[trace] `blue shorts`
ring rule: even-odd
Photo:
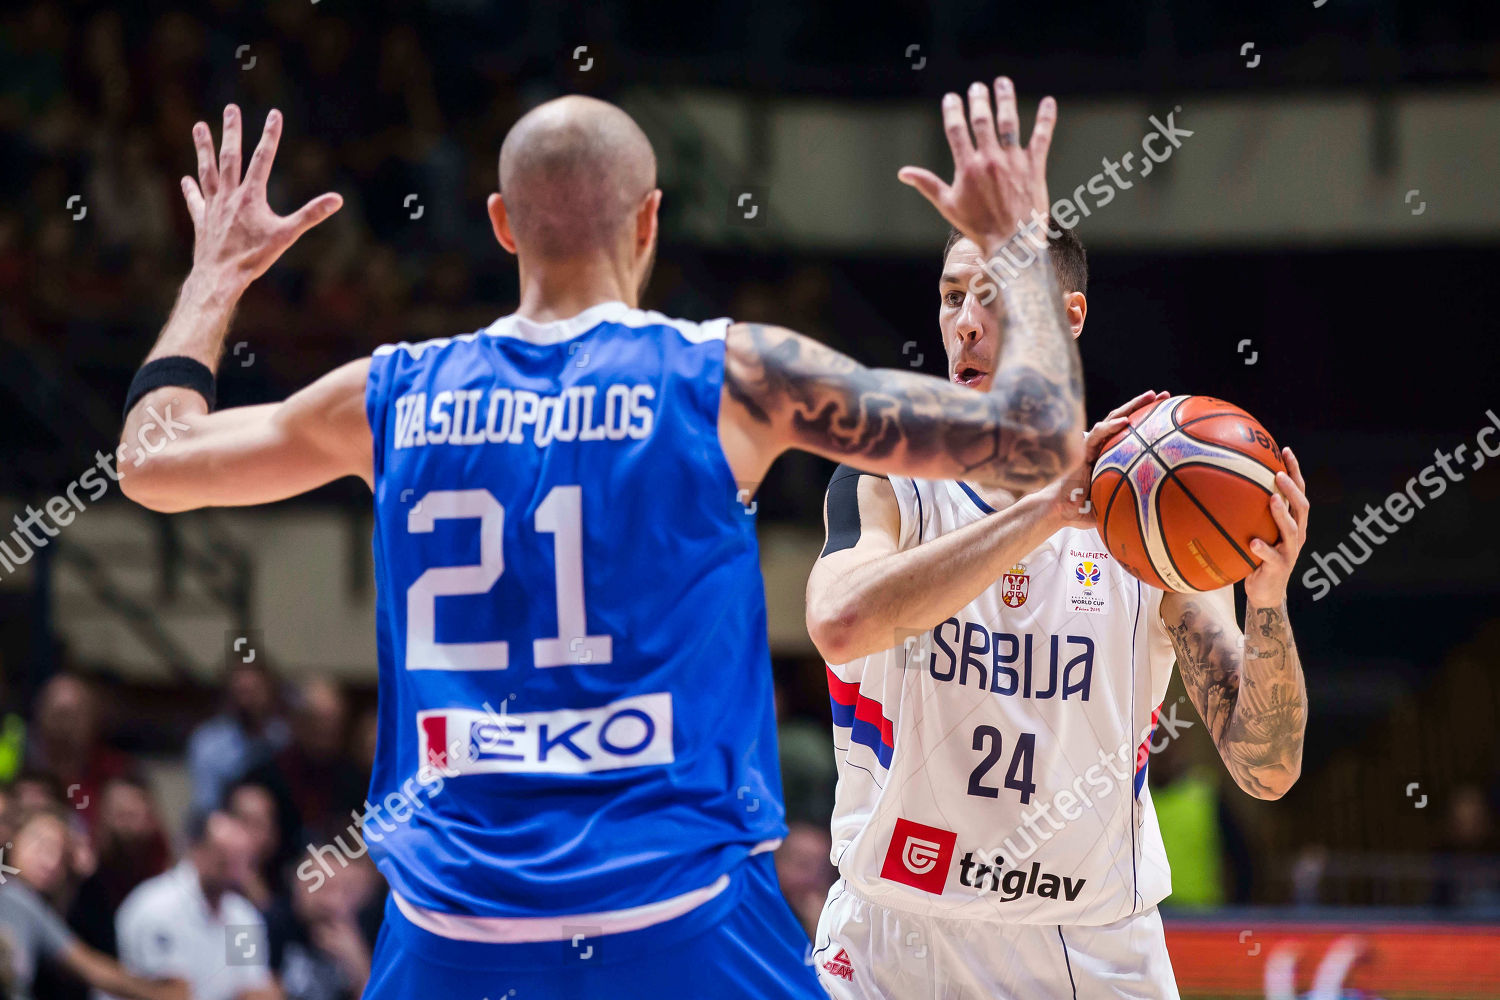
[[[731,885],[712,900],[679,917],[640,930],[591,938],[577,946],[571,941],[516,944],[476,943],[446,939],[416,927],[389,901],[376,945],[364,1000],[410,1000],[433,997],[503,1000],[594,1000],[690,1000],[701,997],[785,998],[827,1000],[811,964],[811,943],[780,892],[770,854],[752,857],[731,875]]]

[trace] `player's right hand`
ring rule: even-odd
[[[216,157],[208,124],[199,121],[192,129],[198,164],[198,180],[184,176],[180,182],[195,231],[193,269],[240,290],[266,271],[303,233],[336,212],[342,205],[342,197],[334,192],[320,195],[289,216],[277,216],[269,207],[266,191],[270,171],[281,133],[282,115],[274,108],[268,115],[259,144],[241,178],[241,112],[232,103],[224,109],[222,145]]]
[[[947,220],[978,245],[988,258],[1019,232],[1022,225],[1035,221],[1045,224],[1050,209],[1044,169],[1058,111],[1053,97],[1042,98],[1029,145],[1022,147],[1019,138],[1019,121],[1014,87],[1009,78],[1001,76],[994,82],[995,112],[992,118],[989,90],[980,82],[971,84],[968,94],[968,115],[966,121],[963,98],[953,93],[946,94],[942,104],[944,127],[954,161],[954,180],[951,186],[923,167],[907,166],[897,172],[900,180],[921,192]],[[1032,240],[1039,245],[1046,237],[1035,235]]]
[[[1098,522],[1090,497],[1094,465],[1106,443],[1129,424],[1129,417],[1139,409],[1170,397],[1170,393],[1148,390],[1115,409],[1093,426],[1086,436],[1083,459],[1079,466],[1041,491],[1049,498],[1054,516],[1065,526],[1094,528]]]

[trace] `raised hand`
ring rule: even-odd
[[[195,230],[193,269],[229,283],[231,289],[241,290],[268,269],[302,234],[334,213],[343,205],[340,194],[323,193],[288,216],[277,216],[267,202],[267,182],[281,134],[283,116],[274,108],[268,115],[259,144],[241,178],[241,112],[233,103],[224,108],[222,145],[216,157],[207,123],[196,123],[192,132],[198,160],[198,180],[184,176],[180,183]]]
[[[945,133],[954,159],[954,182],[950,185],[927,169],[907,165],[897,173],[900,180],[921,192],[943,216],[990,256],[1034,217],[1045,222],[1050,209],[1044,169],[1057,115],[1056,102],[1049,95],[1040,102],[1030,143],[1023,148],[1019,141],[1019,121],[1015,94],[1011,79],[1001,76],[994,82],[995,112],[992,118],[989,90],[980,82],[971,83],[968,95],[968,116],[966,121],[963,100],[955,93],[945,95],[942,106]]]

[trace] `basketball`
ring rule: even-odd
[[[1204,396],[1175,396],[1138,410],[1130,418],[1130,425],[1107,442],[1093,468],[1091,500],[1106,547],[1127,571],[1154,587],[1181,592],[1216,590],[1240,580],[1260,565],[1249,547],[1254,537],[1275,545],[1279,534],[1268,505],[1277,472],[1285,471],[1279,449],[1271,435],[1249,413],[1220,399]]]

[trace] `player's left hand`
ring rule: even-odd
[[[193,270],[239,292],[267,270],[304,232],[326,219],[342,206],[342,196],[329,192],[316,197],[289,216],[277,216],[267,202],[267,182],[282,130],[282,115],[274,108],[268,115],[259,144],[241,178],[241,112],[232,103],[224,109],[222,145],[216,157],[208,124],[198,121],[192,130],[198,163],[198,180],[185,176],[179,181],[195,228]]]
[[[1285,601],[1287,589],[1295,563],[1305,539],[1310,507],[1306,494],[1306,486],[1298,461],[1290,448],[1282,447],[1282,458],[1287,470],[1276,475],[1277,492],[1268,500],[1272,516],[1280,532],[1280,537],[1274,545],[1258,538],[1250,541],[1251,554],[1263,562],[1244,581],[1247,602],[1254,607],[1277,608]]]

